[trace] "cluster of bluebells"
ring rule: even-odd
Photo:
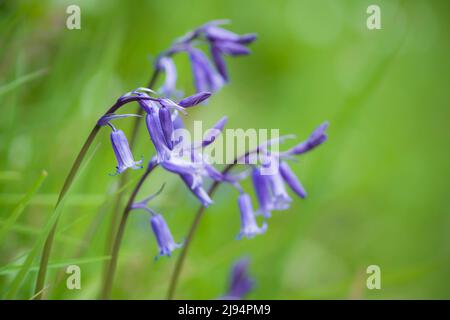
[[[159,166],[172,174],[176,174],[203,206],[207,207],[213,203],[205,188],[205,181],[209,180],[229,184],[237,189],[239,193],[237,201],[240,213],[241,229],[238,238],[250,238],[267,231],[267,220],[273,211],[288,209],[292,201],[286,189],[286,185],[301,198],[307,196],[304,188],[287,163],[290,159],[308,152],[323,143],[327,138],[326,133],[327,123],[322,124],[310,136],[307,140],[283,152],[273,152],[268,150],[271,144],[281,141],[273,141],[265,142],[252,152],[257,153],[262,160],[257,165],[248,163],[246,170],[239,174],[221,173],[204,158],[203,149],[214,142],[223,130],[228,117],[221,118],[213,127],[202,141],[189,142],[176,135],[176,130],[184,127],[180,114],[186,114],[188,109],[200,104],[206,100],[229,79],[224,59],[226,55],[232,56],[249,54],[247,45],[256,39],[255,34],[239,35],[219,27],[225,21],[213,21],[198,28],[176,41],[171,48],[162,53],[156,60],[156,68],[165,73],[165,80],[158,94],[150,89],[139,88],[120,97],[118,103],[123,104],[133,101],[137,101],[144,115],[148,133],[156,154],[148,161],[147,170]],[[142,169],[143,159],[136,161],[133,156],[125,134],[112,124],[113,120],[139,115],[131,114],[107,114],[98,121],[98,125],[111,127],[111,142],[117,161],[116,175],[128,169]],[[168,226],[162,215],[148,207],[148,203],[156,194],[132,205],[131,209],[146,210],[151,216],[150,221],[159,249],[159,255],[170,256],[173,251],[182,245],[176,243]],[[178,52],[187,52],[190,57],[197,93],[177,101],[171,98],[176,93],[176,68],[171,56]],[[241,279],[231,286],[229,296],[240,296],[251,287],[251,283],[241,280],[246,269],[246,263],[244,262],[234,268],[235,277]],[[250,175],[258,203],[258,209],[254,210],[250,195],[244,191],[239,183]],[[198,41],[206,41],[210,47],[212,63],[204,53],[196,47]],[[269,166],[273,167],[273,163],[278,164],[273,172],[267,174],[264,169]],[[260,215],[265,221],[259,226],[256,219]]]
[[[263,158],[260,165],[254,165],[252,169],[252,181],[259,207],[256,211],[253,208],[250,196],[243,192],[239,195],[238,202],[241,214],[241,231],[238,238],[246,237],[251,238],[258,234],[264,233],[267,229],[267,223],[265,220],[261,227],[256,223],[256,216],[261,215],[266,219],[271,218],[271,211],[277,211],[289,209],[292,200],[286,189],[286,185],[297,195],[301,198],[306,198],[306,191],[297,177],[293,172],[287,162],[297,156],[310,151],[327,140],[327,136],[325,132],[328,125],[327,121],[313,131],[307,140],[283,152],[272,152],[265,150],[265,144],[256,149],[260,152],[260,156]],[[263,170],[265,167],[275,168],[273,170]]]
[[[219,20],[209,22],[188,33],[184,36],[176,40],[170,48],[158,56],[155,62],[155,67],[159,70],[165,73],[165,80],[159,92],[168,97],[174,95],[178,92],[176,86],[177,74],[175,64],[172,57],[177,53],[184,52],[188,54],[191,65],[195,88],[197,92],[201,92],[205,91],[214,92],[218,91],[223,85],[229,81],[229,76],[225,60],[225,56],[234,56],[248,55],[250,51],[247,46],[257,39],[255,34],[249,34],[239,35],[223,28],[219,26],[229,23],[227,20]],[[210,57],[198,48],[205,42],[209,48]]]

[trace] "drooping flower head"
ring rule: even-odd
[[[141,165],[143,160],[135,161],[133,157],[126,137],[123,131],[113,129],[110,135],[112,145],[114,153],[118,163],[117,168],[116,174],[119,174],[123,172],[128,168],[135,169],[141,169],[142,167]]]
[[[256,39],[256,34],[249,34],[239,35],[221,27],[221,25],[229,23],[229,20],[215,20],[204,24],[176,40],[170,48],[162,53],[156,60],[155,65],[157,69],[165,73],[165,80],[160,92],[168,98],[176,91],[175,87],[176,79],[176,68],[171,57],[180,52],[184,52],[188,53],[192,68],[195,87],[197,92],[206,91],[214,92],[219,90],[229,79],[227,68],[225,60],[225,56],[234,56],[248,55],[251,51],[246,47]],[[209,46],[212,63],[206,54],[196,46],[204,41]]]
[[[159,214],[155,214],[157,215],[152,216],[150,220],[153,232],[157,241],[159,249],[159,256],[164,256],[162,255],[171,256],[172,251],[176,249],[181,247],[182,245],[175,242],[168,226],[164,218]]]
[[[145,211],[151,214],[150,224],[159,248],[159,253],[156,257],[165,255],[166,256],[171,256],[171,253],[176,249],[181,247],[182,245],[175,242],[171,232],[165,220],[162,215],[156,212],[152,209],[148,207],[148,202],[152,200],[162,192],[164,184],[156,193],[146,198],[139,202],[135,203],[130,208],[134,210],[140,209]]]
[[[137,116],[133,114],[125,114],[119,115],[111,114],[107,114],[99,119],[97,124],[100,126],[107,126],[111,127],[112,131],[111,130],[110,138],[115,156],[118,164],[116,168],[116,172],[114,175],[120,174],[129,168],[134,169],[140,169],[143,167],[141,165],[143,160],[135,161],[132,154],[127,138],[122,130],[118,130],[112,125],[111,121],[115,119]]]
[[[253,209],[250,196],[247,194],[243,193],[238,196],[238,203],[240,211],[241,219],[241,230],[238,236],[238,240],[244,237],[252,238],[256,235],[264,233],[267,229],[267,224],[265,221],[261,227],[258,226]]]
[[[292,201],[285,188],[286,183],[291,190],[301,198],[305,198],[307,194],[304,187],[290,167],[287,162],[294,156],[300,155],[312,150],[327,140],[327,136],[325,132],[329,124],[326,122],[316,128],[307,140],[284,152],[274,153],[265,153],[263,158],[267,158],[261,166],[254,166],[252,173],[252,177],[254,189],[258,200],[259,205],[258,214],[262,214],[266,218],[270,218],[272,210],[283,210],[287,209]],[[275,171],[267,173],[262,170],[271,160],[277,162],[277,167]]]

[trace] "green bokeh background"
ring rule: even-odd
[[[232,82],[212,98],[208,106],[193,109],[186,121],[203,120],[206,127],[225,114],[229,117],[228,128],[279,128],[281,134],[295,133],[302,140],[323,120],[330,120],[329,142],[292,165],[310,194],[306,200],[296,199],[290,210],[273,214],[266,234],[251,240],[235,240],[240,225],[235,191],[226,186],[220,188],[199,227],[183,270],[177,298],[213,299],[225,293],[231,264],[243,255],[251,258],[250,272],[258,284],[248,298],[267,299],[366,298],[370,299],[425,298],[450,298],[450,221],[448,201],[449,181],[449,100],[450,70],[449,53],[450,1],[325,0],[283,1],[256,0],[186,1],[10,1],[0,1],[0,228],[43,170],[49,172],[46,180],[27,205],[20,219],[8,229],[0,248],[0,295],[5,295],[17,270],[36,240],[49,217],[66,174],[95,121],[121,94],[147,83],[152,71],[152,57],[169,46],[173,39],[207,20],[231,18],[230,29],[238,33],[257,32],[259,36],[250,57],[228,59]],[[91,159],[78,177],[65,205],[51,261],[53,267],[47,279],[47,299],[92,299],[98,297],[104,261],[95,260],[105,255],[105,241],[118,177],[109,177],[115,166],[107,130],[102,130],[90,152]],[[128,223],[112,297],[130,299],[164,299],[175,257],[153,260],[158,251],[145,213],[135,212]],[[144,186],[140,198],[157,190],[163,181],[167,183],[164,193],[152,205],[165,215],[176,239],[184,238],[199,204],[177,179],[160,170]],[[69,290],[57,285],[58,274],[66,265],[82,260],[82,290]],[[193,91],[189,63],[184,55],[177,58],[179,85],[187,94]],[[66,7],[72,3],[81,6],[81,31],[65,29]],[[382,13],[382,30],[369,31],[366,27],[366,7],[378,3]],[[366,267],[373,264],[381,267],[382,290],[366,289]],[[153,150],[143,126],[134,154],[149,159]],[[31,270],[15,298],[30,298],[33,294],[36,269]],[[119,126],[128,133],[133,120],[122,120]],[[133,171],[130,175],[134,183],[142,171]],[[247,181],[243,188],[252,189]]]

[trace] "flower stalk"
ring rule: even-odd
[[[156,166],[152,165],[149,165],[144,173],[141,177],[131,195],[123,212],[114,242],[111,252],[111,258],[109,261],[105,278],[100,298],[105,300],[110,298],[112,286],[117,265],[118,257],[125,230],[126,224],[130,213],[133,208],[132,207],[137,195],[146,179],[150,174]]]
[[[97,122],[82,147],[75,160],[65,180],[62,188],[59,194],[54,210],[56,210],[68,192],[85,157],[89,149],[96,137],[101,127]],[[35,288],[35,294],[34,299],[38,300],[42,299],[44,286],[47,272],[49,259],[51,254],[54,239],[59,219],[59,217],[55,222],[46,239],[41,255],[39,268]],[[139,100],[144,98],[132,96],[120,99],[105,112],[104,116],[115,112],[124,105],[130,102]],[[132,137],[136,137],[138,127],[139,119],[136,119]],[[149,84],[155,83],[159,73],[156,69]],[[132,141],[134,142],[135,138]]]

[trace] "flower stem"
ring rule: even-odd
[[[36,282],[35,291],[35,295],[34,299],[39,300],[42,298],[43,291],[46,274],[48,263],[52,248],[54,238],[57,226],[59,219],[57,219],[54,224],[46,239],[42,253],[40,263],[39,270]],[[95,138],[98,132],[99,132],[100,126],[96,125],[91,131],[88,137],[78,155],[68,175],[65,180],[62,188],[59,195],[55,208],[56,209],[66,194],[72,184],[76,174],[88,150]]]
[[[117,225],[119,220],[121,204],[123,200],[124,192],[122,191],[117,194],[117,195],[115,200],[110,224],[106,240],[106,244],[105,255],[111,255],[114,236],[116,234],[118,226]],[[131,135],[130,140],[130,149],[133,150],[136,144],[137,139],[137,135],[139,131],[141,120],[138,116],[133,123]],[[160,74],[160,70],[156,68],[153,73],[151,78],[148,83],[147,88],[150,89],[155,86],[157,80]],[[123,186],[127,183],[128,179],[128,173],[126,170],[120,177],[118,185],[118,190],[121,190]],[[106,280],[106,276],[108,271],[109,265],[107,260],[104,266],[104,272],[103,270],[104,278],[104,283]],[[140,116],[142,116],[144,112],[142,108],[138,108],[136,113]]]
[[[54,238],[59,219],[58,217],[55,221],[49,233],[46,238],[42,253],[41,254],[40,264],[36,281],[34,299],[38,300],[42,299],[45,280],[47,271],[48,263],[53,245]],[[57,210],[59,205],[66,195],[70,188],[79,169],[81,164],[101,127],[97,123],[90,133],[73,164],[70,171],[65,180],[62,188],[59,194],[57,202],[54,210]],[[114,112],[127,103],[138,100],[138,97],[129,97],[129,98],[118,101],[105,112],[104,115]]]
[[[191,243],[196,230],[203,215],[205,210],[205,206],[200,206],[195,216],[187,235],[186,239],[176,262],[170,281],[167,297],[168,300],[173,300],[174,296],[179,277],[186,258],[189,247]],[[220,185],[220,181],[214,181],[208,191],[208,195],[212,196],[219,185]],[[222,171],[222,175],[228,173],[236,163],[236,162],[226,166]]]
[[[111,258],[109,262],[105,279],[103,286],[101,295],[101,299],[109,299],[111,292],[115,272],[117,264],[118,256],[126,225],[127,220],[133,203],[138,193],[144,182],[148,176],[153,170],[156,166],[149,166],[144,173],[133,191],[123,212],[121,220],[118,229],[114,242],[111,253]]]

